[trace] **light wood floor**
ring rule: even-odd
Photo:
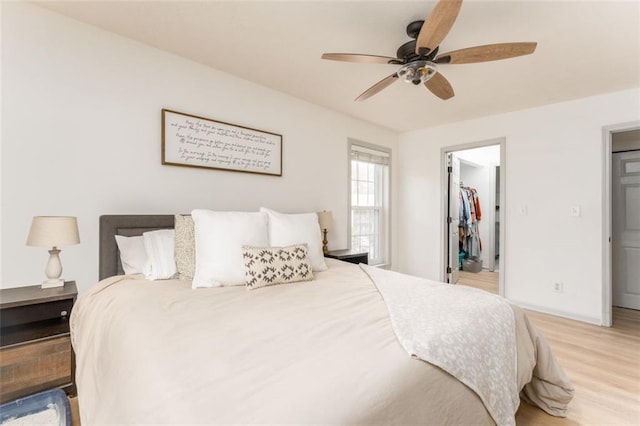
[[[607,328],[531,311],[527,311],[530,320],[544,335],[551,345],[554,354],[575,386],[575,396],[569,407],[567,418],[558,418],[550,416],[537,408],[522,402],[516,417],[517,425],[640,425],[640,311],[618,308],[613,308],[613,327]],[[478,273],[461,272],[458,283],[483,289],[498,294],[498,274],[485,271]]]
[[[610,328],[602,327],[531,311],[527,311],[529,318],[548,340],[556,357],[572,381],[575,388],[575,396],[569,407],[567,418],[557,418],[549,415],[538,408],[522,402],[516,416],[517,424],[522,426],[559,425],[640,425],[640,311],[614,308],[613,313],[614,326]],[[498,274],[485,271],[478,273],[462,272],[458,283],[480,288],[498,294]],[[78,411],[77,398],[71,398],[73,425],[80,425]]]
[[[73,426],[80,426],[81,424],[79,414],[78,398],[76,397],[70,397],[69,400],[71,409],[72,425]]]
[[[459,280],[457,284],[471,286],[493,293],[498,294],[499,292],[499,277],[498,272],[491,272],[483,270],[477,273],[460,271],[459,276]]]

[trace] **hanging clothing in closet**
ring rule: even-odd
[[[479,197],[475,188],[461,186],[459,193],[459,246],[460,251],[464,251],[467,257],[476,258],[480,257],[482,246],[478,228],[478,221],[481,221],[482,213]]]

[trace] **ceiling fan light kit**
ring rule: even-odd
[[[511,58],[530,54],[535,51],[537,43],[533,42],[502,43],[471,47],[445,53],[438,55],[439,46],[446,36],[456,20],[462,4],[462,0],[439,0],[431,12],[424,21],[413,21],[406,28],[407,35],[413,39],[403,44],[397,49],[396,58],[385,56],[376,55],[341,53],[326,53],[322,55],[322,59],[361,63],[372,63],[402,65],[397,71],[378,82],[361,94],[355,101],[362,101],[369,98],[398,80],[417,85],[422,84],[436,96],[444,100],[449,99],[454,96],[454,91],[447,79],[439,72],[438,65],[486,62]]]
[[[437,71],[437,65],[432,62],[424,60],[417,60],[408,63],[403,66],[397,71],[398,77],[407,83],[411,83],[415,85],[423,84],[431,78]]]

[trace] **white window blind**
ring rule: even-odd
[[[389,209],[389,175],[390,153],[385,151],[352,144],[350,152],[351,160],[351,249],[369,252],[369,263],[374,265],[388,263]]]

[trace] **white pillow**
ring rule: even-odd
[[[143,270],[148,258],[144,244],[143,236],[126,237],[117,234],[115,237],[120,254],[120,258],[125,275],[130,275],[143,273]]]
[[[144,245],[148,259],[143,271],[145,278],[149,280],[168,279],[173,278],[177,271],[175,259],[174,255],[175,251],[175,231],[172,229],[162,229],[143,233],[143,239]]]
[[[192,288],[234,285],[245,285],[245,275],[242,246],[256,246],[263,247],[268,245],[267,215],[259,212],[218,212],[198,209],[192,211],[195,231],[196,265]]]
[[[317,213],[289,214],[284,214],[262,207],[261,206],[260,211],[266,213],[269,219],[269,242],[271,246],[280,247],[301,244],[307,244],[310,260],[312,265],[313,271],[323,271],[327,269],[322,248],[322,238]]]

